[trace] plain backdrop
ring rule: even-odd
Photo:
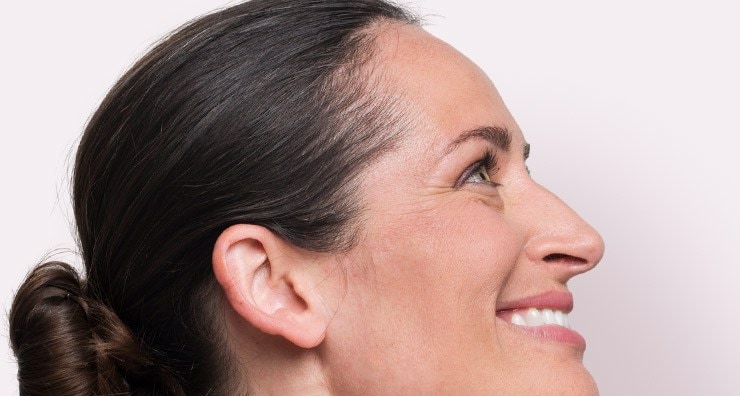
[[[531,171],[537,180],[561,196],[601,232],[607,244],[606,255],[597,269],[570,282],[576,304],[573,321],[588,343],[585,361],[605,395],[737,395],[737,380],[740,375],[740,213],[738,209],[740,158],[736,153],[740,123],[740,27],[736,2],[713,0],[687,2],[662,0],[580,1],[481,1],[417,0],[410,5],[427,19],[427,29],[457,47],[490,74],[532,146]],[[14,292],[28,270],[51,249],[74,249],[68,189],[71,159],[83,125],[116,79],[159,37],[193,17],[226,4],[217,0],[102,1],[4,1],[0,7],[0,134],[0,239],[1,249],[0,299],[6,315]],[[7,344],[7,320],[4,315],[0,345],[0,393],[17,393],[16,366]]]

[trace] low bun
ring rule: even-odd
[[[132,394],[181,394],[180,386],[166,371],[152,361],[115,313],[102,302],[86,298],[85,283],[70,265],[60,262],[48,262],[37,267],[30,273],[16,294],[9,317],[11,346],[17,358],[19,389],[20,395],[83,395],[125,393]]]

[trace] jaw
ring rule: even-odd
[[[498,354],[505,357],[509,380],[497,385],[502,390],[502,394],[545,395],[578,395],[589,396],[598,395],[598,389],[593,378],[583,364],[583,357],[584,349],[571,343],[554,340],[548,332],[554,330],[549,326],[541,328],[529,329],[524,329],[496,316],[495,325],[495,342],[499,349]]]
[[[355,345],[345,344],[341,346],[332,343],[341,341],[328,335],[324,358],[333,361],[330,367],[326,367],[330,388],[340,394],[466,394],[579,395],[590,396],[599,394],[594,381],[582,363],[583,351],[570,345],[536,337],[493,315],[489,315],[484,324],[480,320],[476,326],[467,326],[467,331],[456,329],[440,334],[429,333],[424,336],[428,342],[421,346],[410,346],[409,340],[400,338],[390,339],[382,345],[372,345],[359,339],[371,339],[370,335],[359,335]],[[439,346],[443,349],[429,354],[430,346]],[[371,319],[365,324],[369,326],[375,321]]]

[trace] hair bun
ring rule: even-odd
[[[20,395],[78,395],[127,393],[139,388],[144,393],[177,394],[177,383],[152,361],[133,338],[130,331],[106,304],[86,298],[84,282],[70,265],[60,262],[48,262],[37,267],[30,273],[16,294],[9,317],[11,345],[17,358]]]

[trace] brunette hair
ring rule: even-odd
[[[36,266],[18,290],[10,314],[10,338],[17,362],[20,395],[142,394],[228,394],[238,389],[221,319],[223,297],[211,269],[212,248],[219,234],[232,224],[247,223],[265,226],[296,246],[316,251],[335,251],[349,248],[355,239],[361,202],[354,192],[361,169],[398,142],[405,118],[393,99],[374,94],[367,69],[372,50],[372,25],[381,20],[415,23],[415,18],[398,6],[379,0],[254,0],[201,17],[174,32],[135,64],[114,86],[91,119],[81,139],[74,168],[73,199],[80,251],[86,271],[82,277],[66,263],[50,262]]]

